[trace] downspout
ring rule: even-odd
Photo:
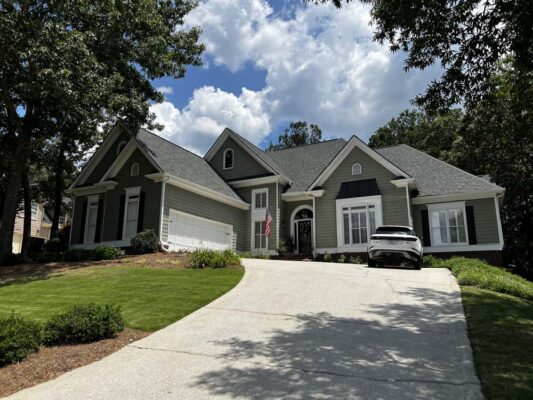
[[[169,250],[163,246],[162,234],[163,232],[164,207],[165,192],[166,186],[166,184],[167,180],[168,181],[169,177],[167,176],[163,176],[162,183],[161,195],[161,199],[160,203],[161,205],[160,210],[160,214],[159,235],[159,240],[161,245],[161,249],[164,251],[168,252]]]
[[[306,197],[311,199],[312,200],[313,208],[313,218],[312,222],[313,240],[313,256],[316,256],[316,211],[315,207],[316,203],[315,200],[315,196],[307,194]]]
[[[407,203],[408,221],[408,225],[409,227],[413,227],[413,222],[411,214],[410,203],[409,186],[407,183],[405,187],[406,189],[406,197]]]
[[[503,192],[500,196],[496,195],[494,199],[495,199],[495,206],[496,210],[497,224],[499,239],[499,243],[502,248],[501,250],[503,250],[504,243],[502,226],[501,221],[500,210],[499,203],[498,199],[504,196]]]

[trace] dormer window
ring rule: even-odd
[[[118,156],[120,154],[125,147],[127,143],[126,141],[122,141],[117,145],[116,154]]]
[[[352,175],[361,175],[362,173],[362,169],[361,164],[357,163],[356,163],[352,165]]]
[[[231,149],[226,149],[223,154],[223,168],[224,170],[228,169],[232,169],[234,165],[234,153],[233,149],[229,148]]]
[[[137,163],[133,163],[131,166],[130,174],[132,177],[140,175],[139,174],[139,164]]]

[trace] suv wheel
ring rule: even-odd
[[[417,261],[414,264],[414,269],[419,270],[422,268],[423,264],[423,258],[421,257],[419,257]]]

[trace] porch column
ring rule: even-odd
[[[312,199],[313,209],[312,229],[313,251],[313,255],[317,254],[316,253],[316,210],[315,203],[316,199],[313,195]]]

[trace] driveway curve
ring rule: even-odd
[[[310,398],[359,399],[482,399],[480,386],[475,374],[458,284],[446,269],[424,269],[420,271],[397,269],[372,269],[359,265],[245,259],[245,277],[232,291],[183,319],[95,363],[69,372],[54,380],[14,394],[12,399],[230,399],[305,399]]]

